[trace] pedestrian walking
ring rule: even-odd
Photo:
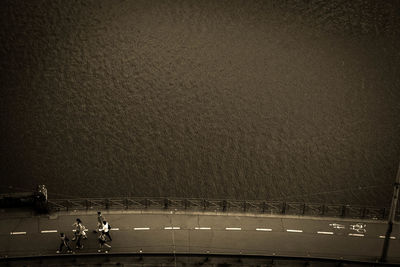
[[[65,246],[66,248],[68,253],[72,252],[72,250],[70,246],[69,245],[69,239],[64,233],[60,233],[60,240],[61,242],[59,248],[56,252],[57,253],[63,252],[62,251]]]
[[[82,222],[78,217],[73,225],[75,227],[74,238],[71,240],[76,240],[76,248],[78,249],[82,249],[83,247],[83,245],[81,243],[82,239],[87,239],[87,237],[85,231],[86,228],[85,227],[82,223]]]
[[[98,252],[102,252],[101,251],[103,247],[104,246],[108,247],[110,250],[111,246],[109,244],[108,246],[106,239],[105,234],[103,230],[102,231],[101,229],[100,234],[98,238],[99,246]],[[108,250],[105,250],[105,253],[108,253]]]
[[[111,228],[110,224],[106,221],[104,219],[103,224],[103,230],[104,234],[108,237],[111,242],[112,240],[112,239],[110,235],[110,232],[109,232]]]
[[[74,241],[76,240],[81,228],[81,221],[78,217],[72,226],[74,227],[73,231],[74,233],[74,237],[71,239]]]
[[[73,225],[74,227],[75,225],[75,233],[76,235],[80,234],[81,235],[83,239],[87,239],[87,233],[86,235],[87,228],[83,225],[81,220],[78,217],[76,221]],[[73,240],[75,240],[74,238]]]
[[[99,230],[94,230],[94,232],[97,232],[103,229],[103,221],[105,221],[106,220],[100,211],[98,211],[97,214],[97,229]]]

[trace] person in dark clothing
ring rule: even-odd
[[[80,234],[79,234],[76,239],[77,240],[76,244],[76,248],[79,249],[83,249],[83,244],[81,244],[81,243],[83,236]]]
[[[105,221],[105,219],[101,212],[99,210],[97,213],[97,230],[96,228],[95,232],[99,231],[103,229],[103,221]]]
[[[60,249],[55,252],[58,253],[62,252],[63,248],[65,247],[67,248],[67,252],[72,252],[72,250],[70,246],[69,245],[69,239],[64,233],[60,233],[60,238],[61,242],[59,248]]]

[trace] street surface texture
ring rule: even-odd
[[[231,214],[155,212],[115,212],[103,213],[112,227],[110,234],[114,240],[109,244],[113,247],[107,253],[199,253],[245,255],[288,256],[311,257],[375,261],[380,255],[383,243],[383,237],[386,231],[386,223],[382,221],[367,221],[333,218],[324,218]],[[80,212],[60,213],[49,216],[41,216],[11,215],[4,212],[0,220],[0,257],[9,257],[55,255],[59,245],[59,233],[63,232],[72,239],[72,225],[76,218],[80,218],[88,229],[87,233],[88,239],[83,241],[84,248],[80,250],[75,249],[75,243],[71,242],[75,253],[97,253],[98,246],[97,239],[98,234],[93,232],[96,227],[96,212]],[[400,262],[400,242],[399,225],[395,224],[388,256],[388,262]],[[105,253],[104,248],[101,253]]]

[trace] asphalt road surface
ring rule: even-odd
[[[109,253],[139,252],[148,253],[208,253],[279,256],[321,257],[356,260],[367,260],[374,261],[380,256],[387,224],[382,221],[373,221],[347,220],[335,218],[283,217],[263,215],[222,214],[208,213],[140,212],[107,212],[103,214],[112,226],[111,235],[113,239]],[[83,241],[84,248],[80,250],[75,249],[75,243],[71,242],[75,253],[97,253],[98,246],[97,239],[97,234],[93,233],[96,227],[96,211],[82,212],[58,213],[51,216],[29,216],[25,214],[3,213],[0,220],[0,257],[10,257],[49,255],[56,254],[59,243],[59,233],[64,232],[72,239],[72,225],[76,218],[80,218],[88,229],[87,233],[88,239]],[[395,224],[388,256],[389,262],[400,262],[400,238],[399,225]]]

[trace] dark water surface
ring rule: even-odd
[[[400,157],[400,36],[399,1],[304,1],[92,1],[0,1],[1,130],[1,192],[29,190],[39,183],[46,184],[52,197],[147,196],[163,196],[310,201],[357,204],[388,205]]]

